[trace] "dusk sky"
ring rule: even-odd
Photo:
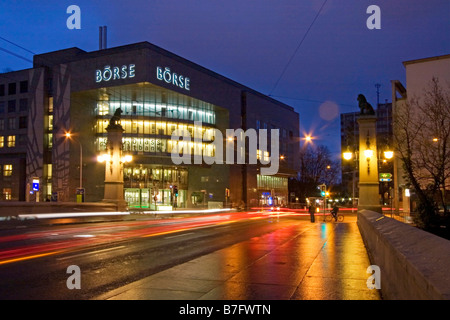
[[[316,138],[314,143],[327,145],[336,158],[340,157],[340,113],[358,111],[357,96],[361,92],[375,108],[377,99],[375,83],[380,83],[380,102],[391,101],[391,80],[399,80],[405,85],[405,70],[402,62],[450,53],[450,0],[444,0],[313,0],[309,1],[301,0],[187,0],[69,1],[1,1],[0,6],[0,72],[30,68],[33,55],[77,46],[86,51],[98,50],[98,26],[108,26],[108,47],[147,41],[242,84],[294,107],[300,115],[300,134],[310,133]],[[378,5],[381,11],[381,29],[369,30],[365,23],[371,15],[365,12],[370,5]],[[71,14],[65,12],[71,4],[81,8],[81,29],[67,29],[66,22]]]

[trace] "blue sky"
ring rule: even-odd
[[[380,1],[350,0],[252,0],[196,0],[60,1],[45,1],[1,1],[0,6],[0,36],[21,46],[27,51],[0,39],[0,48],[16,54],[0,51],[0,72],[31,67],[32,53],[41,53],[72,47],[93,51],[98,49],[98,27],[104,25],[108,26],[108,48],[143,41],[150,42],[223,75],[292,106],[300,115],[301,134],[312,133],[316,138],[315,143],[327,145],[336,157],[340,156],[339,113],[358,111],[356,98],[359,93],[364,94],[372,105],[376,105],[376,83],[380,84],[380,102],[391,101],[390,80],[405,81],[405,70],[401,62],[450,53],[450,0],[384,0]],[[70,15],[65,12],[71,4],[81,8],[81,30],[69,30],[65,24]],[[378,5],[381,11],[381,29],[369,30],[365,24],[370,15],[365,12],[370,5]],[[312,23],[324,3],[323,8],[314,23]]]

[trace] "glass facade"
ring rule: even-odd
[[[257,187],[259,195],[259,205],[264,206],[285,206],[288,202],[288,178],[282,177],[261,175],[257,174]]]
[[[169,156],[173,148],[178,143],[184,143],[183,152],[188,152],[192,155],[214,156],[215,150],[213,144],[216,119],[215,106],[211,104],[146,83],[129,86],[107,88],[108,92],[100,90],[100,96],[96,104],[96,120],[95,124],[96,144],[96,149],[99,154],[107,148],[107,133],[106,129],[112,116],[119,107],[122,111],[120,123],[124,130],[122,141],[122,148],[123,152],[148,156]],[[139,163],[134,162],[124,167],[124,185],[125,199],[131,208],[146,208],[156,210],[187,207],[188,172],[187,168],[152,164]],[[192,142],[172,140],[171,137],[175,130],[187,132],[192,136]],[[202,142],[193,142],[194,137],[202,137]]]

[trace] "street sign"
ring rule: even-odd
[[[39,178],[33,178],[32,183],[32,190],[35,191],[39,191]]]
[[[392,174],[390,173],[379,173],[379,181],[384,182],[388,182],[392,181]]]

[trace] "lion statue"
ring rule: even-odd
[[[119,107],[115,112],[113,116],[111,118],[109,124],[109,126],[115,126],[119,125],[119,120],[120,122],[122,112],[123,112],[121,108]]]
[[[359,93],[357,100],[359,102],[360,114],[363,115],[374,115],[375,113],[374,109],[373,108],[370,103],[368,103],[364,95],[360,94]]]

